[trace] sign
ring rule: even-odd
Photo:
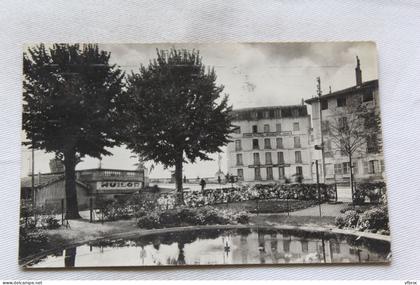
[[[142,188],[142,182],[138,181],[98,181],[97,184],[97,190],[110,190],[108,191],[117,190],[137,190],[141,188]]]

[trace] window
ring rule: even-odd
[[[295,122],[294,124],[293,122],[293,131],[299,131],[299,122]]]
[[[325,110],[328,109],[328,100],[321,100],[321,110]]]
[[[295,162],[298,163],[302,163],[301,151],[295,151]]]
[[[300,138],[301,137],[294,137],[294,147],[296,148],[300,148],[301,147]]]
[[[379,151],[377,135],[376,134],[372,134],[368,136],[366,140],[367,149],[367,153],[377,153]]]
[[[359,172],[358,167],[358,163],[359,162],[355,161],[353,163],[353,174],[358,174],[358,170]]]
[[[342,170],[344,175],[345,174],[349,174],[350,172],[349,162],[344,162],[343,165]]]
[[[237,169],[237,172],[238,180],[242,181],[243,179],[243,169]]]
[[[282,149],[283,147],[283,139],[281,138],[276,138],[276,145],[278,149]]]
[[[344,96],[340,96],[342,97],[338,97],[337,100],[337,107],[342,107],[346,106],[346,97]]]
[[[236,126],[234,130],[235,135],[236,134],[240,134],[241,132],[241,128],[238,126]]]
[[[270,126],[267,124],[265,124],[264,127],[264,132],[266,133],[270,132]]]
[[[269,138],[265,138],[264,141],[264,148],[267,149],[271,149],[271,143]]]
[[[266,120],[267,119],[271,116],[270,115],[269,111],[264,111],[263,116]]]
[[[296,175],[298,175],[302,176],[303,174],[303,170],[301,166],[297,166],[296,169]]]
[[[254,174],[255,180],[261,180],[261,172],[259,167],[255,168],[254,169]]]
[[[364,92],[363,95],[363,102],[365,102],[372,101],[373,99],[373,91],[369,90],[368,90]]]
[[[334,164],[334,171],[336,175],[342,175],[342,164],[340,163],[336,164]]]
[[[242,149],[241,144],[241,140],[236,140],[235,143],[235,150],[237,151],[241,151]]]
[[[266,168],[267,174],[266,172],[267,176],[267,180],[273,180],[273,171],[272,167],[268,167]]]
[[[258,139],[253,139],[253,149],[259,149],[259,146]]]
[[[346,156],[346,141],[343,139],[341,139],[340,142],[340,150],[341,156]]]
[[[269,165],[272,164],[272,157],[270,152],[266,152],[265,155],[265,164]]]
[[[379,161],[381,162],[381,172],[384,173],[385,171],[385,167],[384,160]]]
[[[282,131],[281,128],[281,124],[279,123],[277,124],[276,125],[276,132],[281,132]]]
[[[278,164],[284,164],[284,156],[283,152],[278,152],[277,154]]]
[[[285,171],[284,167],[279,167],[279,179],[284,179],[285,177]]]
[[[254,161],[254,165],[260,165],[260,158],[259,153],[254,153],[253,156]]]
[[[258,133],[258,129],[257,125],[253,125],[252,128],[252,132],[254,133]]]
[[[345,130],[347,130],[348,126],[347,119],[347,117],[342,117],[338,119],[338,124],[340,129]]]
[[[329,121],[322,121],[322,133],[324,134],[328,134],[330,131],[330,125]]]
[[[368,112],[364,117],[364,128],[368,130],[374,130],[377,123],[377,119],[375,113],[373,112]]]
[[[369,160],[368,168],[369,174],[375,174],[380,173],[379,165],[379,161],[377,160],[371,160],[370,162]]]
[[[239,165],[243,165],[243,163],[242,154],[237,154],[236,157],[236,163],[239,167]]]

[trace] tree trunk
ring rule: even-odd
[[[353,178],[353,173],[352,160],[352,156],[353,155],[349,154],[349,158],[350,172],[350,182],[351,192],[352,200],[352,204],[354,204],[354,195]]]
[[[183,160],[183,154],[181,153],[178,157],[175,164],[175,172],[176,192],[176,204],[179,205],[184,205],[183,188],[183,174],[182,176],[183,169],[182,171],[183,164],[182,166]]]
[[[76,188],[76,175],[75,171],[76,161],[76,155],[74,151],[69,151],[64,154],[65,178],[65,182],[66,204],[66,219],[77,219],[81,218],[78,211],[77,191]]]

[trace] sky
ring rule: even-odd
[[[209,67],[214,67],[217,77],[217,84],[225,86],[224,93],[229,94],[229,101],[234,109],[268,106],[301,104],[302,100],[316,96],[316,78],[321,77],[321,85],[323,93],[329,92],[330,85],[332,92],[355,85],[355,76],[356,56],[360,58],[363,81],[378,79],[376,45],[372,42],[337,42],[309,43],[242,43],[196,44],[190,43],[168,44],[99,44],[100,48],[111,53],[110,61],[116,64],[128,74],[132,72],[136,73],[141,65],[147,66],[150,60],[156,57],[156,49],[169,49],[173,47],[179,49],[199,50],[204,64]],[[135,169],[136,157],[124,147],[109,149],[114,155],[102,158],[102,168],[127,169]],[[194,164],[184,164],[184,172],[187,177],[213,177],[218,169],[217,154],[213,154],[214,161],[200,161]],[[49,172],[49,161],[54,155],[45,153],[41,151],[35,151],[35,173],[42,172]],[[22,162],[21,175],[26,176],[31,170],[31,151],[22,146]],[[167,169],[156,163],[154,169],[149,173],[149,177],[170,177],[171,168]],[[97,168],[100,160],[86,157],[77,165],[76,169]],[[221,168],[226,173],[226,157],[222,153]],[[150,167],[153,163],[148,161],[145,166]]]

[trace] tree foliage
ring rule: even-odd
[[[229,143],[229,134],[232,129],[230,112],[232,107],[228,105],[228,95],[221,96],[224,87],[216,85],[216,75],[214,69],[206,69],[198,51],[180,50],[172,49],[168,50],[157,50],[157,58],[151,61],[148,66],[141,66],[139,73],[132,73],[127,80],[127,95],[128,100],[126,109],[127,129],[127,143],[128,147],[146,159],[159,162],[168,167],[175,166],[178,192],[182,187],[182,163],[187,161],[194,163],[197,159],[210,160],[209,153],[221,152],[220,147]]]
[[[339,151],[345,155],[350,156],[357,152],[365,151],[369,148],[374,149],[378,152],[381,144],[380,139],[377,135],[380,131],[380,118],[374,107],[364,103],[357,97],[348,97],[346,106],[336,108],[332,110],[332,115],[329,123],[330,128],[328,136]],[[374,144],[377,146],[375,147],[367,144]],[[375,137],[375,141],[371,139]]]
[[[118,115],[118,99],[122,89],[124,73],[114,65],[109,65],[110,53],[100,50],[97,45],[82,45],[54,44],[51,48],[47,48],[42,44],[28,49],[23,58],[23,129],[26,133],[31,148],[41,149],[53,153],[59,158],[63,160],[66,168],[66,189],[68,216],[77,217],[77,203],[74,170],[78,161],[86,155],[99,158],[103,155],[111,155],[106,148],[118,145],[121,136]]]

